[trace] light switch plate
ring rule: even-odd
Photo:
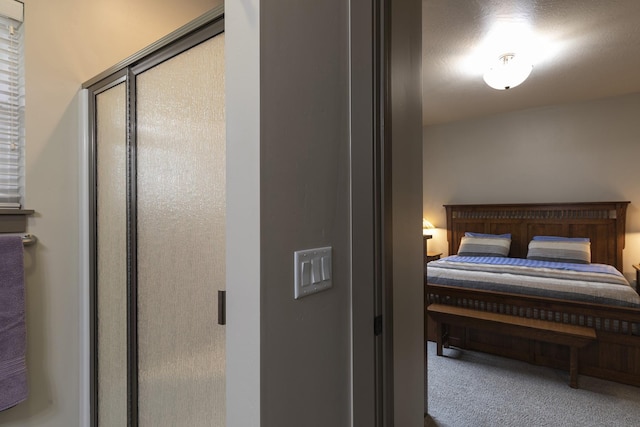
[[[319,248],[297,251],[294,252],[294,298],[297,299],[319,292],[326,290],[332,287],[332,247]]]

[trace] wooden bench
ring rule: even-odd
[[[443,342],[447,342],[448,325],[453,324],[474,329],[484,329],[500,334],[526,338],[551,343],[570,346],[570,356],[569,367],[570,379],[569,384],[573,389],[578,387],[578,350],[596,339],[596,331],[592,328],[497,313],[479,311],[471,309],[434,303],[427,306],[427,312],[436,323],[437,335],[437,355],[442,356]]]

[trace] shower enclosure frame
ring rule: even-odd
[[[82,85],[88,91],[89,177],[89,265],[90,355],[90,418],[93,426],[98,426],[99,405],[98,400],[98,317],[97,284],[98,280],[97,225],[97,157],[96,96],[120,84],[125,84],[128,104],[126,108],[127,182],[126,209],[127,237],[127,282],[126,287],[127,311],[127,426],[138,427],[138,328],[137,309],[138,305],[137,216],[136,160],[137,124],[135,111],[136,99],[136,76],[224,32],[224,7],[218,7],[139,52],[110,68]]]

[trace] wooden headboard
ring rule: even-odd
[[[615,202],[554,203],[540,204],[494,204],[472,205],[445,205],[447,218],[447,233],[449,254],[456,254],[462,237],[466,231],[495,234],[512,233],[512,240],[509,257],[526,258],[529,243],[533,236],[539,235],[573,237],[588,237],[591,241],[592,262],[612,265],[622,272],[622,252],[625,242],[625,224],[628,201]]]

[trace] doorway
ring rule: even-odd
[[[225,425],[225,333],[218,307],[218,293],[225,290],[225,177],[224,22],[221,16],[154,51],[146,52],[88,85],[91,135],[91,217],[92,385],[92,424],[98,426]]]

